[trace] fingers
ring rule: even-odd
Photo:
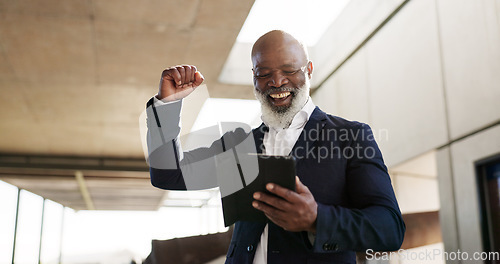
[[[162,80],[165,81],[171,81],[174,83],[174,87],[176,85],[181,85],[182,81],[181,80],[181,76],[179,72],[176,68],[167,68],[169,69],[165,69],[162,73]]]
[[[191,80],[192,78],[193,82],[196,82],[196,77],[195,75],[197,71],[197,69],[194,65],[193,68],[191,70]]]
[[[299,194],[287,188],[285,188],[276,184],[270,183],[266,184],[266,189],[270,192],[286,200],[291,202],[295,202],[300,200]]]
[[[194,72],[196,72],[196,68],[195,66],[187,65],[181,65],[175,67],[178,72],[179,72],[181,84],[178,84],[178,88],[184,88],[189,86],[193,86],[193,84],[195,80]]]
[[[188,85],[194,86],[195,80],[195,74],[197,70],[195,66],[191,66],[189,67],[185,67],[185,72],[186,70],[185,77],[185,81],[187,84]]]
[[[180,81],[181,83],[179,88],[183,88],[188,83],[187,80],[186,75],[186,71],[184,66],[177,66],[176,69],[179,73],[180,77]]]
[[[296,176],[296,192],[299,194],[306,193],[310,193],[310,191],[308,187],[303,184],[300,180],[298,176]]]
[[[261,211],[274,223],[289,231],[315,231],[315,225],[317,205],[314,200],[310,200],[304,197],[299,203],[292,203],[278,197],[260,192],[256,192],[253,197],[257,199],[252,202],[253,207]]]
[[[270,203],[262,201],[257,201],[257,200],[252,202],[252,206],[257,209],[261,211],[272,221],[276,223],[278,221],[282,221],[287,215],[286,211],[283,210],[278,208],[277,206],[273,205]]]
[[[173,81],[173,84],[175,84],[176,88],[184,88],[190,86],[199,86],[203,81],[203,76],[198,72],[196,67],[191,65],[180,65],[171,67],[163,71],[162,78]]]
[[[189,95],[197,87],[203,83],[204,79],[201,73],[197,71],[196,67],[192,65],[180,65],[168,68],[163,71],[158,93],[157,98],[161,100],[171,101],[181,99]]]
[[[195,87],[201,85],[201,84],[204,80],[204,78],[202,74],[198,71],[197,70],[194,74],[194,78],[195,80],[194,85]]]
[[[276,215],[280,213],[281,211],[276,208],[269,205],[263,202],[256,201],[252,201],[252,206],[262,211],[267,214],[272,215]]]
[[[255,201],[253,201],[252,204],[253,207],[263,212],[269,219],[275,223],[278,223],[284,221],[282,220],[286,218],[286,213],[263,202]]]
[[[303,184],[296,175],[296,192],[293,191],[287,188],[285,188],[276,184],[270,183],[266,185],[266,189],[270,192],[284,199],[282,199],[260,192],[256,192],[253,197],[258,200],[262,201],[273,206],[277,208],[287,209],[290,204],[296,203],[302,201],[301,194],[307,196],[309,194],[312,196],[308,187]]]
[[[254,192],[253,198],[259,201],[278,209],[283,211],[288,210],[290,210],[292,205],[287,201],[277,197],[275,197],[271,195],[260,192],[256,192],[255,194]],[[258,205],[263,203],[259,203],[256,205]]]

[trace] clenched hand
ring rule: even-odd
[[[159,91],[156,97],[161,100],[166,101],[173,101],[181,99],[189,95],[197,87],[204,81],[203,75],[199,72],[195,66],[191,65],[180,65],[172,67],[163,70],[159,86]]]

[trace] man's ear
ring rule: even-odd
[[[310,80],[312,77],[313,68],[313,64],[312,61],[308,61],[307,68],[307,73]]]

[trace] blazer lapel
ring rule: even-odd
[[[303,158],[307,156],[307,151],[313,148],[317,143],[321,135],[321,132],[326,123],[327,117],[326,113],[321,110],[316,106],[316,107],[310,117],[293,148],[291,155],[298,159]]]
[[[267,126],[263,123],[259,126],[259,127],[253,130],[253,134],[255,142],[256,150],[257,148],[257,153],[261,154],[264,149],[263,141],[264,135],[264,133],[268,131],[269,130]]]

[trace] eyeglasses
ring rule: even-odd
[[[307,66],[308,65],[306,65],[299,68],[298,69],[291,66],[284,66],[280,69],[276,69],[264,68],[253,69],[253,75],[255,79],[261,80],[265,80],[271,78],[274,74],[275,71],[281,72],[281,75],[289,77],[293,77],[300,72],[304,72]]]

